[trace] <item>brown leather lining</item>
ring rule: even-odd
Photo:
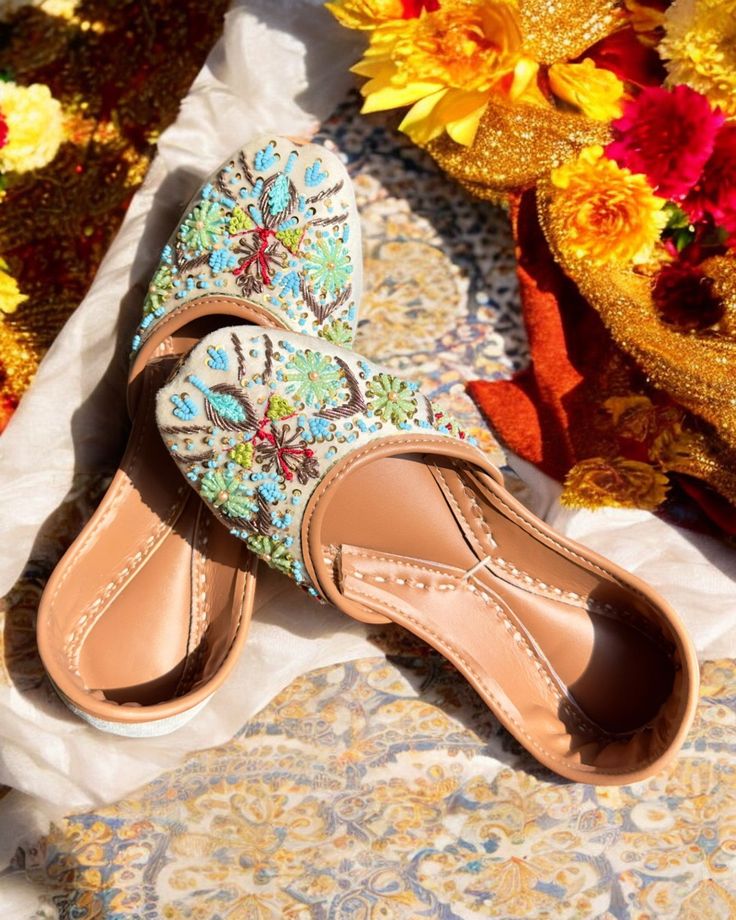
[[[309,501],[302,526],[305,566],[318,588],[343,611],[368,622],[394,621],[407,627],[451,659],[506,725],[541,761],[569,778],[600,783],[634,781],[661,767],[677,751],[691,720],[696,700],[697,665],[691,644],[676,614],[648,586],[601,557],[555,533],[521,506],[501,485],[499,475],[476,450],[444,438],[413,436],[388,438],[345,457],[328,472]]]

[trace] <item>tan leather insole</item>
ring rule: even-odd
[[[568,730],[586,735],[629,732],[651,721],[670,692],[674,674],[669,645],[644,611],[645,601],[607,577],[564,556],[516,521],[514,512],[470,470],[436,458],[401,457],[380,458],[354,470],[333,486],[321,533],[326,555],[336,557],[336,579],[343,596],[410,628],[480,680],[512,711],[522,698],[528,709],[522,718],[545,721],[544,711],[555,711]]]
[[[56,646],[87,689],[121,704],[148,705],[176,697],[192,689],[217,670],[237,631],[245,574],[250,570],[251,557],[246,547],[218,523],[179,475],[156,428],[153,407],[156,392],[170,372],[175,359],[169,358],[148,365],[128,446],[111,486],[63,566],[64,570],[46,603],[53,606],[53,620],[60,633]]]

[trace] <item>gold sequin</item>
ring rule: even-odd
[[[576,58],[592,45],[605,37],[625,22],[625,15],[621,3],[616,0],[547,0],[523,0],[519,10],[521,18],[525,52],[542,63],[550,64],[559,61],[568,61]]]
[[[606,125],[569,112],[533,105],[513,104],[501,98],[491,100],[481,121],[473,144],[466,148],[451,140],[446,134],[429,143],[427,149],[443,170],[466,186],[478,197],[496,201],[513,191],[533,186],[554,167],[574,157],[582,147],[592,144],[607,144],[611,133]]]

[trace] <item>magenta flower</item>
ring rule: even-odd
[[[717,134],[712,153],[705,165],[700,179],[691,190],[683,204],[691,220],[695,221],[711,215],[715,223],[732,233],[736,233],[736,125],[724,125]]]
[[[713,151],[717,132],[725,120],[720,110],[713,110],[705,96],[684,85],[679,85],[670,91],[659,87],[644,87],[636,97],[625,104],[623,116],[612,123],[615,140],[606,147],[606,155],[634,173],[644,174],[658,195],[674,200],[683,199],[697,182],[705,165]]]

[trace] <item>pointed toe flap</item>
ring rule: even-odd
[[[362,288],[360,228],[351,181],[337,156],[325,148],[267,135],[258,138],[228,159],[193,197],[164,249],[143,303],[143,316],[132,343],[132,358],[138,367],[140,356],[152,354],[160,340],[202,312],[203,303],[210,301],[211,312],[238,315],[238,303],[256,309],[249,321],[304,332],[344,346],[352,343]]]
[[[181,470],[211,509],[262,559],[317,593],[307,578],[300,530],[306,506],[327,473],[339,463],[358,462],[369,453],[437,452],[474,460],[498,478],[480,451],[470,445],[454,421],[437,410],[414,383],[388,373],[347,350],[313,338],[274,330],[268,332],[252,327],[232,327],[207,336],[188,356],[175,376],[158,394],[157,418],[161,434]]]

